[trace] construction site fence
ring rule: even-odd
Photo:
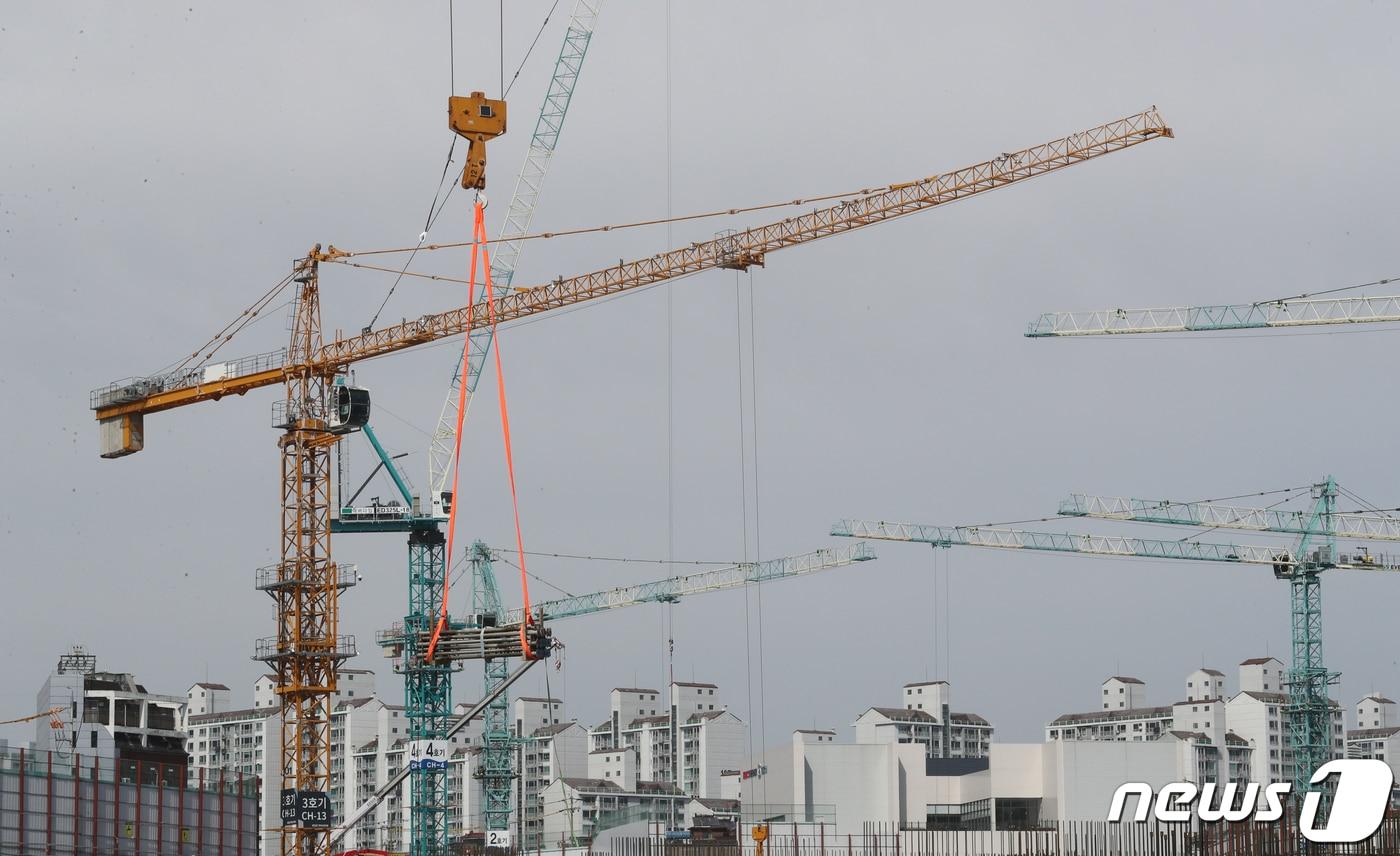
[[[150,761],[120,760],[71,753],[0,748],[0,856],[29,856],[34,853],[60,856],[257,856],[259,849],[259,782],[255,777],[197,769],[189,782],[187,766]]]
[[[770,825],[762,856],[1400,856],[1400,817],[1387,817],[1375,835],[1355,844],[1312,843],[1302,840],[1291,825],[1280,823],[1162,824],[1110,823],[1099,821],[1072,821],[1043,824],[1035,828],[990,830],[900,828],[896,825],[869,824],[864,832],[851,834],[787,832],[779,825]],[[757,856],[757,848],[745,828],[739,841],[668,840],[658,837],[614,839],[598,856]]]

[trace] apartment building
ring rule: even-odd
[[[518,776],[516,824],[523,847],[541,846],[543,842],[543,792],[554,780],[562,777],[581,778],[587,777],[589,736],[587,731],[575,721],[563,721],[563,701],[556,698],[520,697],[513,701],[512,730],[519,740],[516,769]]]
[[[859,716],[854,723],[857,743],[920,743],[930,758],[962,758],[985,757],[989,750],[994,730],[988,720],[978,714],[952,711],[951,706],[951,688],[948,682],[939,680],[904,684],[903,689],[903,708],[871,707]]]
[[[639,779],[638,754],[633,747],[596,749],[588,754],[587,777],[559,777],[549,784],[542,793],[543,818],[541,836],[544,847],[567,846],[594,841],[601,832],[630,823],[663,823],[669,827],[679,825],[691,798],[672,783]]]
[[[1244,660],[1239,667],[1240,691],[1227,702],[1227,717],[1231,731],[1250,741],[1254,751],[1252,780],[1262,785],[1276,781],[1291,781],[1294,777],[1294,756],[1289,744],[1288,697],[1284,686],[1285,666],[1273,656]],[[1344,710],[1333,700],[1331,707],[1332,758],[1345,757]]]
[[[629,748],[636,754],[639,780],[672,783],[683,793],[702,798],[721,798],[721,772],[741,768],[745,760],[746,725],[726,708],[715,684],[695,682],[673,682],[665,694],[651,688],[615,688],[611,691],[609,718],[589,730],[589,751]]]

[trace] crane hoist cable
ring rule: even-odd
[[[741,207],[621,223],[496,238],[487,240],[487,244],[543,239],[621,230],[646,226],[671,224],[693,220],[735,215],[839,199],[856,199],[876,193],[899,189],[912,183],[907,182],[899,184],[821,195]],[[349,251],[337,248],[336,262],[351,257],[400,253],[410,253],[416,250],[429,251],[473,246],[474,241],[424,245],[353,251]]]
[[[450,508],[446,544],[446,558],[450,564],[453,554],[456,526],[457,510],[460,505],[459,478],[461,466],[460,448],[465,411],[466,384],[459,385],[459,397],[454,438],[452,485],[453,501]],[[426,651],[426,661],[432,663],[441,634],[447,623],[450,586],[444,572],[440,615]],[[467,306],[469,328],[472,321],[480,247],[473,242],[469,266],[469,300]],[[474,220],[479,221],[482,216],[482,207],[479,200],[474,207]],[[469,356],[470,336],[466,336],[463,341],[464,359]]]
[[[531,647],[527,641],[525,629],[533,620],[528,585],[528,577],[518,505],[518,494],[513,464],[513,455],[500,344],[498,340],[493,351],[497,377],[497,385],[504,449],[511,492],[513,514],[519,564],[524,618],[520,630],[521,645],[527,659],[534,659]],[[476,239],[480,242],[485,271],[485,283],[488,307],[494,340],[496,340],[497,318],[491,277],[489,251],[486,245],[487,238],[481,204],[477,202],[475,218]]]
[[[525,628],[533,623],[522,531],[518,507],[518,493],[514,469],[507,400],[499,341],[493,349],[504,450],[510,487],[522,592],[523,618],[519,631],[522,652],[527,659],[534,659]],[[490,259],[484,222],[484,207],[479,196],[474,206],[473,242],[469,268],[469,284],[474,294],[479,261],[484,272],[484,285],[493,339],[496,333],[497,321],[490,267]],[[455,439],[453,474],[453,500],[449,513],[447,541],[447,555],[450,561],[455,535],[457,510],[461,504],[458,489],[461,461],[460,449],[463,423],[466,411],[465,403],[466,387],[460,384]],[[437,645],[448,621],[448,603],[450,587],[444,574],[440,614],[425,654],[426,662],[433,662]],[[470,337],[464,337],[464,360],[470,344]],[[468,303],[468,326],[471,322],[472,306]]]

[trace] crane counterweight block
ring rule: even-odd
[[[468,140],[467,164],[464,169],[461,185],[464,189],[484,190],[485,186],[486,142],[506,132],[507,109],[505,100],[487,99],[484,92],[477,91],[468,96],[449,96],[449,126],[456,133]]]

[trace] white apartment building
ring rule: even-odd
[[[636,753],[639,781],[672,783],[683,794],[701,798],[721,798],[721,773],[741,768],[745,761],[746,725],[728,710],[713,683],[673,682],[665,695],[656,690],[644,688],[614,688],[610,694],[610,717],[589,731],[589,751],[627,748]]]
[[[1262,785],[1277,781],[1291,781],[1294,776],[1294,756],[1289,746],[1288,697],[1283,686],[1285,668],[1281,661],[1270,656],[1242,661],[1239,670],[1240,691],[1227,702],[1227,719],[1232,731],[1249,741],[1254,748],[1251,780]],[[1342,707],[1331,701],[1332,758],[1344,757],[1346,749]]]
[[[951,711],[951,688],[947,681],[913,682],[902,687],[904,708],[870,707],[854,723],[857,743],[921,743],[930,758],[966,758],[985,757],[989,750],[994,728],[986,719],[978,714]]]
[[[1358,701],[1354,708],[1357,728],[1347,731],[1345,741],[1347,758],[1373,759],[1385,761],[1400,781],[1400,718],[1397,714],[1397,703],[1382,695],[1372,694]],[[1400,788],[1397,789],[1393,803],[1400,799]]]
[[[516,769],[518,773],[517,827],[522,847],[540,847],[543,841],[543,792],[556,778],[587,778],[589,733],[575,721],[563,721],[563,702],[556,698],[520,697],[513,701],[512,731],[519,739]]]
[[[559,777],[549,784],[542,793],[543,811],[541,837],[544,847],[565,846],[594,841],[601,832],[631,823],[665,823],[668,827],[681,825],[687,805],[693,800],[672,783],[638,779],[638,754],[633,747],[596,749],[588,754],[588,776],[583,778]]]
[[[1354,707],[1354,722],[1357,729],[1375,728],[1385,728],[1400,725],[1400,714],[1397,710],[1397,703],[1384,696],[1376,694],[1371,694],[1358,701]]]
[[[1146,706],[1146,688],[1144,682],[1134,677],[1114,676],[1107,679],[1102,686],[1102,709],[1108,711],[1140,708]]]
[[[1081,741],[1116,741],[1139,742],[1154,741],[1175,728],[1173,706],[1148,706],[1146,700],[1146,684],[1135,677],[1113,676],[1102,682],[1099,709],[1083,712],[1062,714],[1046,725],[1046,741],[1072,740]]]
[[[1147,706],[1145,683],[1135,678],[1115,676],[1102,683],[1100,709],[1092,712],[1065,714],[1051,721],[1046,728],[1046,742],[1061,741],[1180,742],[1195,748],[1195,761],[1186,765],[1193,780],[1268,783],[1293,779],[1293,755],[1288,743],[1287,696],[1283,689],[1286,668],[1276,657],[1249,658],[1239,664],[1239,693],[1227,695],[1223,672],[1207,668],[1196,669],[1185,678],[1186,699],[1168,706]],[[1333,757],[1341,757],[1346,750],[1342,709],[1334,703],[1332,717]],[[1381,721],[1383,706],[1363,699],[1358,705],[1358,716],[1369,715],[1372,721]]]
[[[1200,701],[1225,698],[1225,677],[1223,672],[1215,669],[1202,667],[1188,675],[1186,681],[1186,701]]]

